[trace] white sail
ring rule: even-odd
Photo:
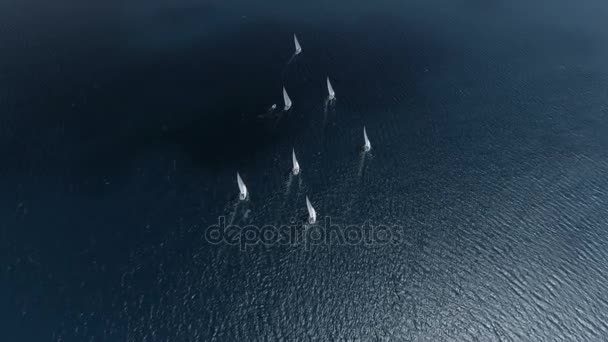
[[[302,51],[301,45],[300,44],[295,34],[294,35],[295,54],[297,55],[300,54]]]
[[[284,86],[283,89],[284,107],[285,112],[291,108],[292,104],[292,102]]]
[[[363,147],[364,151],[369,151],[371,148],[371,144],[367,136],[366,130],[364,125],[363,129],[364,139],[364,145]]]
[[[327,87],[329,96],[329,100],[331,100],[335,99],[335,92],[330,82],[329,77],[327,77]]]
[[[292,152],[292,159],[293,165],[292,172],[294,175],[298,175],[300,171],[300,167],[298,161],[297,161],[295,153],[295,149],[293,149]]]
[[[315,210],[311,204],[307,196],[306,197],[306,203],[309,216],[308,222],[313,225],[316,221],[316,212]]]
[[[237,171],[237,181],[240,193],[239,196],[240,199],[243,200],[247,198],[248,193],[247,188],[240,176],[240,175]]]

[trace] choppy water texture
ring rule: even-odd
[[[0,320],[5,341],[171,341],[276,340],[517,341],[604,341],[608,339],[608,181],[608,2],[594,0],[581,4],[565,1],[410,1],[308,1],[304,3],[225,1],[132,1],[89,4],[8,1],[0,5],[0,152],[3,158],[0,167]],[[320,217],[329,216],[338,225],[373,223],[400,227],[405,234],[398,244],[369,245],[254,246],[243,252],[236,246],[206,243],[203,230],[223,215],[234,224],[276,224],[305,221],[305,196],[309,195]],[[288,89],[294,108],[280,116],[264,116],[274,102],[282,109],[282,85]],[[250,201],[237,202],[236,170],[249,186]],[[365,124],[374,149],[364,157],[359,153]],[[303,171],[299,177],[289,176],[293,146]],[[334,104],[325,105],[327,75],[338,95]],[[304,51],[288,63],[293,53],[292,34],[296,32]]]

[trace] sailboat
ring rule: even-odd
[[[283,88],[283,92],[284,106],[284,110],[287,111],[291,108],[292,104],[292,102],[284,86]]]
[[[240,176],[240,175],[237,171],[237,181],[240,193],[239,196],[240,200],[244,200],[247,198],[248,192],[247,188],[242,179]]]
[[[329,77],[327,77],[327,87],[330,101],[335,99],[335,92],[333,88],[329,79]]]
[[[301,46],[295,34],[294,35],[294,39],[295,51],[295,55],[301,54],[302,50]]]
[[[371,144],[367,136],[366,130],[364,125],[363,129],[364,139],[364,143],[363,150],[367,152],[367,151],[371,150]]]
[[[300,167],[295,154],[295,149],[293,149],[292,152],[292,160],[293,166],[292,171],[293,175],[298,175],[300,171]]]
[[[309,224],[314,224],[316,221],[316,212],[312,205],[311,204],[307,196],[306,197],[306,203],[309,216],[308,220]]]

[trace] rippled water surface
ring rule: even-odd
[[[0,3],[0,152],[3,157],[0,166],[0,318],[7,341],[208,341],[241,340],[550,341],[608,341],[608,50],[608,2],[591,0],[584,3],[527,1],[308,1],[304,3],[188,0],[170,1],[115,1],[87,4],[64,0],[52,4],[31,0]],[[238,226],[293,223],[301,237],[328,227],[306,225],[305,195],[311,198],[321,220],[330,217],[338,232],[358,231],[351,226],[388,225],[401,234],[393,243],[347,244],[341,242],[255,245],[243,250],[236,245],[206,241],[205,229],[222,218]],[[266,115],[273,102],[282,107],[281,87],[286,86],[294,104],[289,113]],[[247,202],[237,201],[236,172],[240,171],[251,193]],[[292,147],[296,152],[303,172],[297,177],[289,175]],[[325,79],[330,76],[338,99],[327,104]],[[360,154],[364,124],[374,149]],[[292,34],[297,33],[304,52],[293,58]]]

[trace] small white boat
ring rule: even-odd
[[[292,161],[293,165],[292,170],[293,175],[298,175],[300,172],[300,167],[295,154],[295,149],[293,149],[292,152]]]
[[[307,196],[306,197],[306,203],[309,216],[308,220],[309,224],[314,224],[316,221],[316,212],[309,200]]]
[[[369,140],[367,135],[365,126],[363,127],[364,143],[363,150],[367,152],[367,151],[371,150],[371,144]]]
[[[335,92],[333,88],[329,79],[329,77],[327,77],[327,87],[330,101],[335,99]]]
[[[292,102],[285,88],[286,87],[283,87],[283,91],[284,107],[284,111],[288,111],[291,107],[292,106]]]
[[[295,51],[295,55],[301,54],[302,50],[301,46],[295,34],[294,35],[294,39]]]
[[[240,176],[240,175],[237,171],[237,181],[240,193],[239,196],[240,200],[244,200],[247,198],[248,192],[247,188],[242,179]]]

